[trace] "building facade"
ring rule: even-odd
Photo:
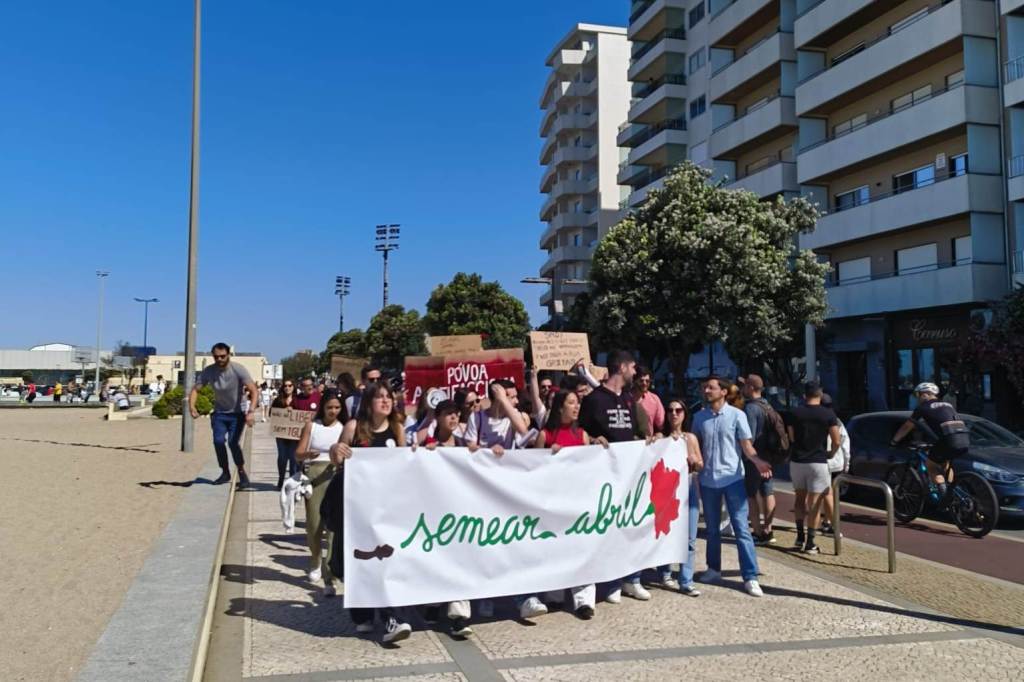
[[[626,76],[630,47],[623,28],[578,23],[556,46],[545,63],[551,69],[540,99],[542,114],[540,133],[543,141],[539,162],[545,167],[539,189],[546,197],[539,216],[546,224],[539,245],[549,255],[540,272],[541,277],[550,280],[550,286],[540,299],[552,317],[570,308],[576,296],[585,291],[591,257],[597,240],[617,221],[622,190],[617,180],[620,152],[615,140],[618,127],[626,118],[630,95]]]
[[[817,204],[822,214],[815,231],[800,240],[833,266],[828,285],[829,320],[816,338],[821,379],[847,412],[909,407],[913,385],[926,379],[942,382],[978,412],[994,416],[1002,384],[999,377],[984,373],[973,386],[960,385],[957,346],[971,328],[988,323],[988,305],[1022,281],[1024,233],[1024,0],[642,0],[633,3],[628,35],[633,44],[630,71],[634,100],[618,143],[631,148],[621,179],[633,187],[625,207],[637,205],[675,163],[688,159],[713,170],[713,180],[769,198],[804,196]]]

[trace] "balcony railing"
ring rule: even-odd
[[[1014,274],[1024,274],[1024,251],[1018,251],[1013,254],[1014,263],[1013,261]]]
[[[1020,156],[1015,156],[1008,160],[1008,177],[1011,178],[1017,177],[1024,174],[1024,155]]]
[[[879,201],[900,194],[931,186],[944,181],[968,174],[967,168],[953,170],[936,176],[935,178],[921,181],[909,186],[888,192],[870,195],[865,198],[856,197],[852,203],[841,206],[833,205],[830,213],[836,213]],[[998,174],[970,172],[971,175],[981,175],[994,176]]]
[[[739,181],[766,169],[782,163],[795,163],[792,150],[786,149],[765,157],[747,165],[742,171],[738,170],[735,180]]]
[[[711,131],[716,132],[725,128],[743,119],[749,115],[767,106],[776,100],[783,96],[777,91],[769,97],[747,108],[742,115],[729,121],[720,124]]]
[[[781,26],[778,26],[776,31],[764,37],[746,49],[742,54],[734,56],[733,60],[720,66],[712,72],[712,77],[717,75],[736,63],[756,49],[768,41],[771,40],[784,33],[792,33],[781,30]]]
[[[634,11],[630,14],[629,18],[629,22],[632,23],[637,19],[648,9],[654,4],[654,0],[646,0],[640,3]]]
[[[656,90],[664,85],[668,84],[685,85],[686,81],[685,75],[679,74],[669,74],[650,82],[637,92],[634,95],[635,100],[639,101],[653,94]]]
[[[645,43],[638,49],[632,53],[631,58],[630,65],[634,64],[661,42],[667,39],[675,39],[684,40],[686,36],[686,31],[680,27],[675,29],[667,29],[658,34]]]
[[[865,41],[856,47],[832,59],[831,63],[825,68],[800,80],[797,85],[805,83],[817,77],[856,55],[894,35],[941,9],[953,0],[943,0],[929,7],[922,13],[912,19],[908,18],[899,21],[888,27],[882,32],[869,40]]]
[[[986,261],[968,258],[963,258],[955,261],[933,263],[884,273],[874,273],[859,277],[850,278],[840,281],[835,270],[831,271],[826,277],[825,286],[831,288],[860,284],[873,281],[888,279],[961,266],[972,265],[1001,265],[1005,267],[1005,262]]]
[[[1005,81],[1008,83],[1024,77],[1024,55],[1007,61],[1004,66],[1005,76]]]
[[[912,108],[943,94],[964,86],[963,81],[932,92],[927,95],[903,105],[895,107],[890,103],[887,111],[868,118],[863,122],[837,133],[833,131],[828,132],[826,138],[800,148],[800,153],[810,150],[861,129],[879,121]],[[975,86],[979,88],[988,86]]]
[[[649,140],[664,130],[686,130],[686,120],[684,116],[679,118],[667,119],[651,125],[641,132],[627,140],[625,145],[634,148]]]

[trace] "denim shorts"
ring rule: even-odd
[[[744,461],[744,481],[746,494],[748,498],[754,497],[758,494],[767,497],[774,494],[773,485],[773,479],[764,479],[752,462]]]

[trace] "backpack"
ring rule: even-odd
[[[774,466],[784,465],[789,458],[790,442],[787,430],[781,415],[765,400],[761,399],[756,403],[765,413],[765,424],[757,449],[759,455],[764,454],[766,459]]]

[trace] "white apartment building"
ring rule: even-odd
[[[539,273],[552,283],[540,300],[552,316],[570,308],[576,296],[585,290],[595,242],[617,221],[622,191],[617,180],[620,152],[615,140],[618,126],[626,119],[630,96],[627,75],[629,48],[625,28],[585,24],[576,25],[554,48],[545,63],[551,69],[539,103],[543,111],[539,134],[544,139],[539,162],[545,167],[539,190],[547,196],[539,216],[546,224],[539,246],[549,255]]]

